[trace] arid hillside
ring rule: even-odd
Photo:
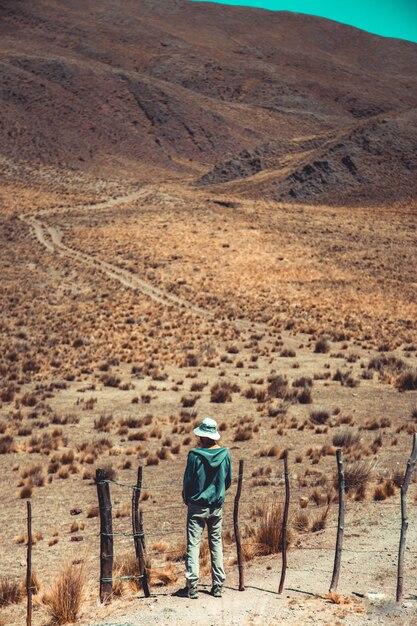
[[[0,145],[3,176],[10,176],[10,161],[97,173],[121,172],[135,178],[162,179],[186,176],[200,184],[216,185],[238,180],[238,193],[287,200],[356,200],[364,187],[370,202],[389,196],[390,201],[411,197],[416,184],[417,45],[386,39],[324,19],[283,12],[277,13],[176,0],[154,1],[33,1],[0,2],[1,79],[0,88]]]

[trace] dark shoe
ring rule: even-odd
[[[198,597],[198,592],[196,587],[185,587],[176,591],[173,595],[176,597],[193,599],[197,599]]]
[[[216,598],[221,598],[222,596],[222,587],[218,585],[214,585],[211,590],[211,595]]]

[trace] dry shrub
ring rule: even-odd
[[[232,401],[232,392],[238,391],[239,389],[238,387],[226,381],[222,381],[214,384],[210,390],[210,402],[215,403],[224,403]]]
[[[108,464],[103,465],[103,470],[106,480],[114,481],[117,477],[117,472],[112,466],[110,463],[106,463]]]
[[[370,360],[368,365],[368,369],[377,371],[382,379],[389,379],[389,374],[397,374],[404,371],[407,367],[406,363],[402,360],[393,355],[381,355]]]
[[[385,491],[384,485],[380,485],[376,487],[374,491],[373,498],[376,501],[382,501],[387,499],[387,495]]]
[[[113,417],[110,415],[100,415],[100,417],[99,418],[94,420],[94,429],[99,431],[100,432],[108,432],[111,430],[111,426],[113,421]]]
[[[193,382],[191,386],[190,391],[201,391],[205,388],[204,387],[208,385],[208,381],[203,382],[199,382],[195,381],[197,382]]]
[[[279,449],[278,446],[272,445],[274,446],[264,448],[259,452],[259,456],[264,457],[274,457],[279,456],[281,453],[280,447]]]
[[[252,427],[248,426],[243,428],[239,427],[236,432],[234,437],[234,441],[247,441],[253,438],[253,431]]]
[[[399,375],[396,381],[396,386],[399,391],[406,391],[417,390],[417,369],[409,369]]]
[[[344,429],[339,431],[334,434],[332,441],[334,446],[341,448],[349,448],[360,443],[360,437],[359,433],[355,432],[348,428]]]
[[[69,469],[66,467],[64,466],[60,468],[57,473],[58,478],[63,479],[67,479],[69,476]]]
[[[303,377],[298,378],[293,381],[292,386],[296,388],[311,387],[312,387],[314,383],[311,377],[301,376]]]
[[[163,446],[162,447],[158,449],[156,453],[157,457],[161,460],[168,460],[172,458],[169,447]]]
[[[157,438],[161,438],[162,436],[162,431],[160,427],[155,427],[151,430],[150,435],[150,437]]]
[[[86,517],[89,519],[93,518],[98,517],[99,513],[99,507],[97,506],[93,506],[89,508],[86,513]]]
[[[404,476],[404,472],[398,469],[393,471],[390,477],[390,478],[394,486],[400,488],[402,487]]]
[[[114,562],[114,577],[118,578],[126,576],[133,577],[126,582],[120,580],[116,580],[113,589],[115,595],[122,595],[127,588],[134,591],[142,589],[142,578],[140,577],[139,562],[135,555],[131,554],[120,557]],[[148,573],[149,575],[150,562],[147,557],[145,564]]]
[[[6,576],[0,576],[0,607],[6,606],[11,604],[15,604],[19,603],[22,597],[21,587],[19,581]]]
[[[309,530],[310,526],[310,518],[308,514],[303,512],[300,512],[295,518],[293,521],[293,528],[298,532],[306,532]]]
[[[142,426],[143,424],[143,420],[141,419],[132,417],[128,417],[128,418],[121,419],[118,424],[122,427],[124,426],[128,428],[138,428]]]
[[[147,466],[158,465],[160,461],[159,457],[158,456],[154,454],[150,454],[147,458],[146,463]]]
[[[260,554],[259,547],[258,543],[253,541],[246,540],[242,542],[242,554],[244,562],[248,562],[252,560]],[[237,563],[237,557],[235,557],[231,560],[233,565]]]
[[[131,513],[131,506],[128,504],[124,504],[117,509],[115,513],[115,517],[118,518],[129,517]]]
[[[283,376],[279,375],[268,376],[268,389],[267,387],[268,395],[272,398],[286,399],[288,392],[288,383],[287,379]]]
[[[148,434],[144,431],[136,431],[129,434],[127,439],[129,440],[127,441],[144,441],[148,439]]]
[[[0,437],[0,454],[6,454],[11,453],[15,451],[14,440],[12,436],[10,435],[5,435]]]
[[[320,531],[324,529],[326,525],[329,512],[330,508],[329,504],[322,512],[315,516],[311,523],[311,530],[312,532],[316,532]]]
[[[323,504],[327,503],[328,499],[328,494],[316,488],[313,491],[310,495],[310,499],[318,506],[322,506]]]
[[[116,375],[108,374],[104,374],[101,378],[101,380],[105,386],[116,388],[119,387],[120,382],[121,384],[121,378]]]
[[[195,404],[199,396],[190,396],[192,397],[183,396],[181,399],[181,403],[184,408],[189,408],[194,407]]]
[[[355,495],[355,498],[360,500],[364,499],[367,487],[372,475],[373,467],[373,463],[368,461],[356,461],[346,465],[344,475],[345,473],[345,489],[347,494]],[[335,486],[337,483],[335,479]]]
[[[158,552],[160,553],[164,553],[171,550],[171,546],[168,542],[164,540],[160,540],[160,541],[153,544],[152,547],[152,551]]]
[[[293,349],[289,348],[284,348],[280,353],[280,357],[289,358],[295,357],[296,356],[296,352]]]
[[[254,537],[258,546],[257,552],[264,555],[277,553],[281,551],[282,545],[282,526],[283,508],[281,503],[276,501],[265,501],[259,506],[255,512],[257,523],[255,530]],[[287,546],[291,541],[291,533],[290,528],[287,528]]]
[[[320,353],[324,354],[329,352],[330,348],[330,344],[329,343],[326,339],[322,338],[318,340],[317,340],[315,345],[314,352],[316,353]]]
[[[21,472],[21,476],[23,479],[30,478],[29,484],[40,487],[44,486],[45,482],[45,475],[43,466],[40,464],[35,464],[27,468],[24,468]]]
[[[19,497],[22,499],[30,499],[33,493],[33,486],[31,485],[24,485],[21,489],[19,493]]]
[[[44,594],[42,598],[42,602],[51,618],[51,623],[58,625],[76,622],[84,598],[86,579],[86,572],[84,564],[78,565],[74,565],[68,562],[64,567],[50,591]]]
[[[162,568],[155,569],[151,569],[150,574],[150,584],[156,586],[164,586],[169,585],[177,581],[178,575],[173,567],[172,563],[168,563]]]
[[[32,594],[32,595],[36,595],[40,592],[41,584],[39,578],[36,572],[32,571],[31,573],[30,586]],[[22,595],[26,595],[26,577],[24,577],[21,581],[21,587]]]
[[[342,386],[349,387],[355,387],[359,385],[359,381],[354,379],[351,372],[349,371],[343,372],[338,368],[336,372],[333,376],[332,380],[340,382]]]
[[[312,402],[312,392],[310,387],[305,387],[298,391],[297,395],[297,399],[300,404],[311,404]]]
[[[321,409],[315,409],[317,410],[312,410],[310,413],[310,421],[314,424],[318,425],[322,425],[326,423],[330,417],[329,411]]]

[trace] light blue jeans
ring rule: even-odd
[[[208,533],[211,563],[212,582],[213,586],[222,586],[225,580],[225,575],[223,561],[222,536],[222,507],[217,508],[203,507],[193,504],[189,504],[187,518],[187,531],[186,568],[185,575],[188,587],[193,587],[197,586],[199,578],[199,565],[200,545],[202,534],[207,523]]]

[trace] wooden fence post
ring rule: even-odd
[[[27,626],[32,626],[32,514],[31,503],[28,499],[27,504],[27,537],[28,535],[27,544],[27,563],[26,582],[27,604],[27,615],[26,622]]]
[[[142,466],[138,467],[136,488],[133,489],[132,498],[132,526],[135,550],[139,565],[139,570],[142,582],[142,586],[144,591],[145,597],[150,597],[145,558],[142,510],[140,514],[138,509],[142,485]]]
[[[404,557],[406,537],[406,533],[408,528],[408,521],[406,507],[406,497],[412,473],[417,461],[417,433],[414,433],[412,451],[407,463],[407,465],[401,489],[401,528],[399,548],[398,559],[397,589],[396,592],[396,601],[400,602],[403,592],[403,580],[404,576],[403,572],[404,566]]]
[[[239,575],[239,591],[245,591],[244,580],[244,568],[239,525],[239,504],[242,488],[244,460],[239,460],[239,470],[237,488],[234,501],[234,509],[233,516],[234,530],[237,552],[237,559]]]
[[[345,484],[343,460],[343,454],[341,450],[337,450],[336,455],[337,460],[338,476],[339,497],[338,520],[338,525],[334,564],[332,579],[329,591],[332,592],[336,590],[338,583],[340,570],[344,529],[345,507]]]
[[[285,450],[283,458],[284,462],[285,491],[285,501],[283,518],[282,523],[281,539],[282,557],[282,567],[278,593],[281,594],[283,590],[285,579],[287,564],[287,530],[290,496],[290,487],[288,471],[288,450]]]
[[[96,481],[98,497],[100,517],[100,600],[103,604],[111,598],[113,586],[113,540],[112,511],[109,485],[107,481],[106,471],[97,468],[96,473]]]

